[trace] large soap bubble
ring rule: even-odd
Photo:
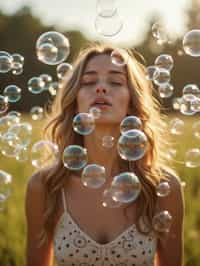
[[[84,168],[81,176],[81,180],[84,186],[91,188],[95,188],[95,189],[100,187],[105,183],[106,179],[106,172],[104,167],[96,164],[89,164]]]
[[[78,145],[69,145],[64,149],[63,156],[63,160],[64,166],[70,170],[80,170],[86,166],[88,160],[87,155],[87,150],[84,148]]]
[[[200,31],[199,29],[195,29],[186,33],[183,39],[183,48],[186,54],[187,54],[194,57],[199,57],[200,55]]]
[[[81,135],[88,135],[94,130],[95,126],[95,121],[93,115],[92,115],[89,113],[80,113],[76,115],[73,120],[73,127],[74,131]]]

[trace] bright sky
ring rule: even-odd
[[[111,41],[126,45],[132,44],[141,41],[146,31],[149,20],[153,13],[159,13],[164,21],[172,35],[177,35],[182,36],[185,31],[185,20],[184,11],[190,4],[190,0],[141,0],[137,1],[131,0],[117,0],[118,12],[123,22],[123,29],[115,37],[109,38]],[[21,0],[7,0],[0,2],[0,9],[2,9],[8,13],[12,13],[23,5],[30,5],[35,15],[40,17],[44,23],[58,26],[63,30],[74,29],[78,29],[84,32],[89,38],[102,38],[95,29],[94,23],[97,12],[96,7],[97,0]]]

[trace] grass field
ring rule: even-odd
[[[8,172],[13,176],[12,189],[12,195],[7,202],[4,211],[0,212],[0,266],[23,266],[25,263],[25,240],[26,230],[24,210],[24,198],[27,181],[29,177],[35,169],[31,165],[30,160],[24,163],[17,162],[13,159],[7,158],[0,154],[0,169]],[[185,266],[199,266],[200,252],[199,244],[200,240],[200,205],[198,200],[200,199],[200,186],[199,167],[195,168],[188,168],[179,163],[175,163],[175,168],[182,181],[186,181],[186,185],[184,189],[186,211],[184,232],[185,244]],[[199,148],[200,140],[195,139],[192,134],[191,127],[194,122],[199,118],[197,117],[181,117],[185,122],[185,131],[183,135],[173,139],[178,152],[176,160],[180,161],[183,160],[185,151],[189,148]],[[34,132],[32,142],[33,143],[40,138],[39,134],[42,122],[38,122],[32,121]],[[28,121],[29,117],[25,117],[24,120]]]

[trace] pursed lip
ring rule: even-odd
[[[110,102],[108,99],[107,99],[103,97],[99,97],[95,98],[91,105],[92,106],[96,105],[97,107],[98,105],[101,106],[101,105],[104,106],[102,105],[107,106],[112,106],[111,100]]]

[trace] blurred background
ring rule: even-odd
[[[7,0],[0,3],[0,51],[5,51],[11,54],[18,53],[24,57],[24,67],[22,75],[14,75],[10,72],[4,74],[0,73],[0,95],[7,85],[14,84],[21,88],[22,100],[10,105],[9,111],[15,110],[21,113],[24,121],[29,121],[33,126],[33,132],[32,143],[41,138],[40,131],[43,120],[31,120],[30,109],[35,106],[44,106],[49,100],[49,96],[52,100],[55,95],[45,91],[38,96],[32,93],[27,89],[27,83],[30,78],[44,74],[50,75],[56,83],[57,79],[56,66],[45,64],[38,60],[36,54],[36,41],[42,33],[53,30],[63,33],[70,41],[70,54],[66,61],[70,63],[80,50],[92,41],[112,42],[118,47],[132,48],[142,54],[145,60],[144,64],[148,66],[153,65],[157,56],[161,54],[168,54],[172,56],[174,61],[174,66],[171,76],[171,83],[174,87],[173,97],[162,98],[156,95],[162,106],[162,112],[167,115],[166,121],[168,125],[173,118],[180,118],[184,123],[184,130],[180,136],[175,135],[173,140],[177,154],[174,167],[185,184],[184,188],[186,205],[186,212],[184,233],[185,241],[185,259],[184,264],[188,266],[199,266],[200,250],[198,246],[200,238],[200,208],[198,202],[200,195],[200,189],[199,166],[190,168],[179,162],[184,160],[185,151],[191,148],[199,148],[199,138],[195,138],[192,129],[192,125],[199,120],[199,114],[189,115],[182,115],[173,108],[172,98],[181,97],[183,87],[187,84],[195,84],[199,85],[200,81],[199,71],[200,67],[199,57],[193,57],[186,54],[183,49],[182,41],[185,34],[192,29],[200,29],[200,0],[149,1],[145,0],[136,1],[128,0],[118,0],[118,7],[123,24],[121,31],[114,36],[108,38],[98,33],[95,27],[96,7],[96,0],[76,0],[72,1],[66,0],[49,1],[29,0]],[[26,162],[15,161],[15,158],[9,158],[0,153],[0,169],[8,172],[13,178],[11,186],[11,195],[0,210],[0,266],[20,266],[25,264],[25,239],[26,231],[24,211],[24,199],[27,180],[34,170],[29,158]],[[158,22],[165,26],[170,41],[161,43],[157,42],[152,33],[152,26]]]

